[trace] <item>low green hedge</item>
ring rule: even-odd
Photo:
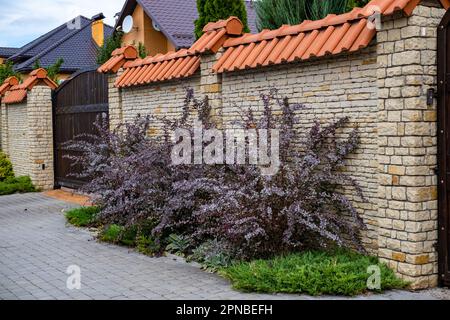
[[[4,181],[7,179],[14,178],[14,174],[12,164],[5,154],[0,150],[0,182]]]
[[[95,219],[100,210],[98,207],[94,206],[90,207],[84,207],[73,209],[69,211],[67,211],[65,215],[68,222],[73,225],[79,227],[87,227],[91,226],[95,223]]]
[[[375,291],[380,292],[385,290],[406,288],[407,284],[395,276],[394,272],[376,258],[342,250],[333,253],[319,252],[306,252],[279,257],[269,260],[259,260],[251,262],[239,262],[221,270],[220,274],[232,281],[234,289],[248,292],[271,293],[285,293],[306,294],[316,296],[322,294],[352,296],[368,292],[367,280],[371,275],[368,271],[368,266],[378,266],[381,271],[381,289]]]
[[[8,195],[17,193],[21,193],[34,192],[38,191],[32,183],[30,178],[28,177],[17,177],[19,178],[10,177],[0,182],[0,196],[3,195]]]

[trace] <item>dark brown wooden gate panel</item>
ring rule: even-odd
[[[445,15],[438,29],[438,134],[439,156],[439,279],[441,285],[450,285],[450,208],[449,204],[450,198],[450,10]]]
[[[76,151],[69,151],[63,144],[81,134],[96,134],[94,123],[98,116],[108,117],[108,89],[107,76],[93,69],[80,72],[67,81],[62,84],[55,93],[53,99],[55,159],[55,187],[61,187],[78,188],[84,184],[87,180],[74,177],[72,174],[81,173],[81,168],[72,166],[72,161],[64,157],[67,155],[73,155],[77,153]]]

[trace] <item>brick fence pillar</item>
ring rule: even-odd
[[[43,190],[50,190],[54,188],[54,159],[53,136],[52,101],[52,90],[48,86],[38,85],[28,92],[27,101],[27,110],[29,155],[29,174],[35,186]]]
[[[436,30],[445,12],[441,7],[429,6],[424,4],[416,7],[411,17],[393,17],[385,19],[377,36],[378,68],[379,124],[378,128],[379,144],[379,229],[379,256],[404,278],[412,283],[413,288],[424,288],[436,286],[438,269],[436,248],[437,240],[437,178],[434,171],[437,165],[436,116],[436,105],[428,106],[426,99],[427,88],[436,87]]]

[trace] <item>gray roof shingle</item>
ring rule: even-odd
[[[194,22],[198,17],[196,0],[128,0],[125,4],[123,9],[117,22],[116,27],[122,24],[123,19],[134,11],[137,4],[141,6],[149,17],[159,26],[161,30],[173,43],[178,48],[188,48],[195,42],[194,27]],[[249,1],[245,1],[247,7],[248,23],[252,33],[257,33],[256,20],[256,13],[253,3]]]
[[[81,28],[77,29],[68,27],[67,23],[60,26],[22,47],[13,55],[8,59],[16,63],[15,69],[20,72],[27,72],[32,70],[37,59],[43,67],[47,67],[53,64],[60,58],[64,59],[64,63],[61,68],[61,72],[72,72],[96,65],[97,51],[97,47],[93,40],[90,27],[92,20],[82,16],[79,16],[80,22]],[[105,25],[105,38],[112,35],[113,31],[112,27]]]
[[[1,47],[0,48],[0,57],[3,58],[8,58],[15,54],[19,49],[19,48]]]

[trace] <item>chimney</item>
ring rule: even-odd
[[[99,47],[103,46],[104,42],[104,25],[103,20],[106,17],[102,14],[104,13],[99,13],[91,18],[92,24],[91,22],[92,32],[92,37],[95,42]]]

